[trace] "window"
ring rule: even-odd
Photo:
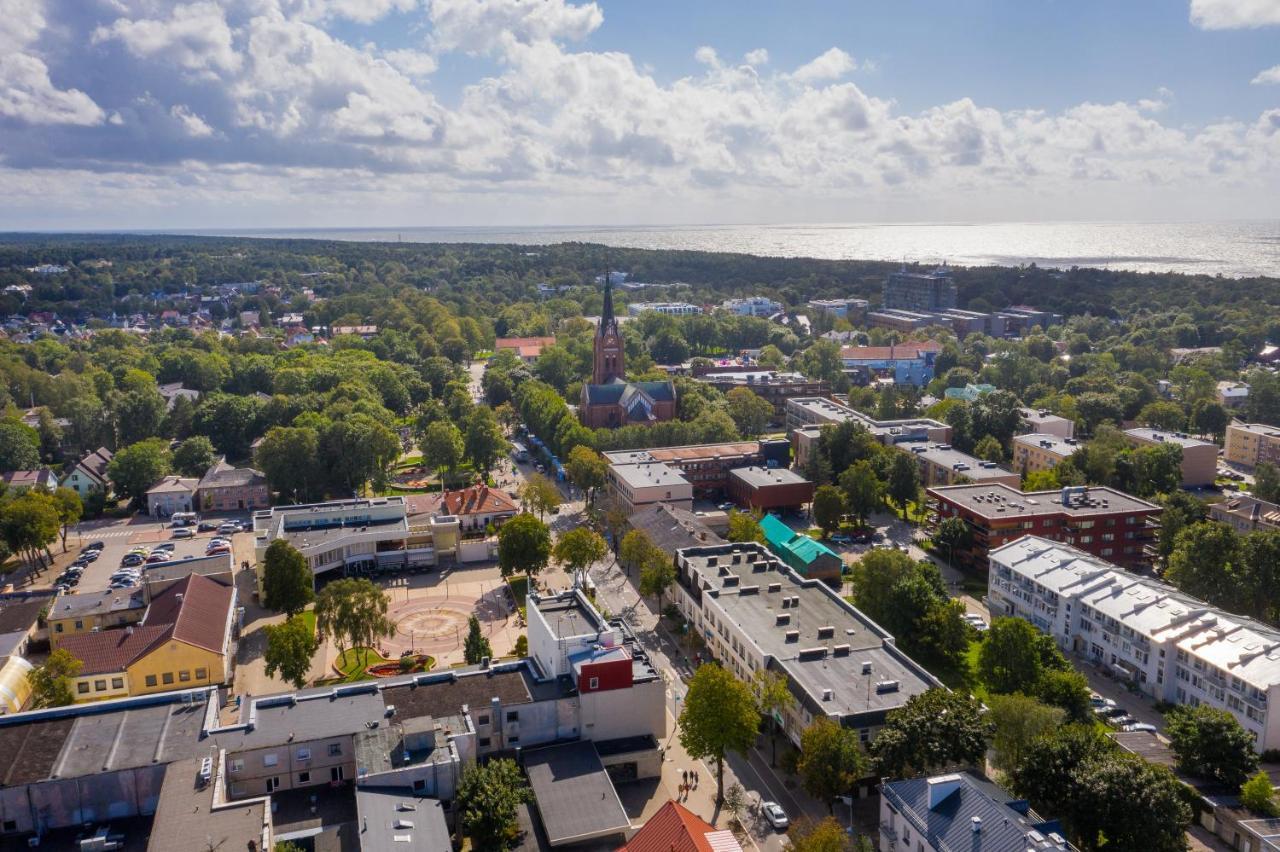
[[[155,675],[145,675],[145,685],[148,687],[155,687],[157,684],[157,679]]]
[[[239,772],[243,770],[244,764],[243,759],[231,759],[228,764],[229,772]]]
[[[487,714],[478,716],[477,721],[478,725],[482,725],[487,726],[490,722],[490,718]]]
[[[190,680],[190,674],[187,670],[183,670],[179,672],[179,682],[186,682]]]
[[[203,667],[195,668],[195,680],[204,680],[208,678],[208,673],[207,669]]]
[[[90,690],[90,686],[88,682],[82,682],[77,683],[77,690],[79,694],[88,694]]]
[[[266,792],[269,794],[279,788],[280,784],[278,777],[267,778],[266,785]]]
[[[311,758],[310,748],[302,747],[297,750],[296,757],[299,760],[310,760]]]
[[[519,722],[519,711],[508,711],[506,714],[506,720],[508,723],[515,722]]]
[[[298,784],[305,784],[309,783],[310,779],[310,772],[300,772],[298,775]]]
[[[172,672],[166,672],[162,674],[162,682],[167,685],[174,683],[174,676]]]
[[[599,685],[599,677],[591,677],[589,680],[589,689],[594,690],[598,689]]]
[[[11,832],[16,831],[17,825],[15,820],[4,820],[3,825],[3,830],[6,832]]]
[[[341,743],[332,743],[328,745],[328,756],[340,756],[342,753]]]
[[[515,745],[519,744],[519,736],[513,736],[512,737],[508,737],[507,741],[508,745]]]
[[[113,689],[124,689],[124,679],[120,677],[115,677],[117,678],[112,678],[111,685]]]
[[[278,765],[278,755],[272,753],[264,755],[263,760],[264,767],[274,767]]]
[[[412,789],[416,792],[421,792],[425,790],[426,781],[423,779],[419,779],[414,781],[412,785]]]
[[[486,737],[481,737],[483,738],[478,738],[478,746],[481,748],[485,748],[489,747],[491,742],[490,738]]]
[[[331,781],[336,782],[344,780],[344,770],[342,766],[333,766],[330,771]]]
[[[77,620],[75,623],[76,630],[82,630],[84,625],[82,620]]]
[[[55,624],[55,632],[61,633],[64,629],[63,623],[59,622]]]
[[[98,679],[94,681],[94,691],[106,691],[106,679]]]

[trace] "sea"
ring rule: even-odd
[[[695,225],[608,227],[435,227],[201,230],[201,235],[418,243],[497,243],[535,246],[569,242],[581,242],[642,249],[714,251],[770,256],[943,263],[966,266],[1035,264],[1052,268],[1093,267],[1139,271],[1219,275],[1229,277],[1280,276],[1280,220],[1245,220],[1224,222],[1174,223],[1067,222],[1019,223]]]

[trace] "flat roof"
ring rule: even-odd
[[[201,758],[193,757],[169,764],[166,768],[151,829],[148,849],[163,852],[190,847],[196,839],[209,844],[210,848],[245,849],[260,846],[268,820],[265,799],[220,803],[220,807],[214,808],[215,783],[197,783]]]
[[[762,452],[760,441],[745,441],[644,449],[615,451],[607,451],[602,454],[611,463],[617,465],[651,462],[688,462],[714,459],[724,457],[731,457],[755,455]]]
[[[844,716],[881,713],[900,706],[911,696],[939,685],[936,679],[890,643],[890,635],[819,580],[804,580],[761,544],[741,543],[682,550],[679,557],[704,578],[708,596],[766,656],[777,662],[826,714]],[[893,689],[877,689],[880,682],[897,682]],[[870,662],[870,671],[864,673],[864,662]]]
[[[555,846],[581,842],[623,832],[632,826],[594,746],[589,740],[524,751],[524,764],[535,798],[538,811],[550,845]]]
[[[1022,406],[1019,410],[1023,418],[1031,424],[1046,423],[1072,422],[1068,418],[1062,417],[1047,411]]]
[[[245,721],[252,721],[251,729],[235,728],[218,732],[214,736],[219,746],[233,752],[281,745],[294,740],[305,741],[348,735],[366,729],[366,722],[383,722],[385,715],[386,703],[376,683],[370,683],[366,690],[337,690],[332,687],[253,699]]]
[[[961,506],[987,519],[994,519],[1065,514],[1074,517],[1144,511],[1159,512],[1161,507],[1114,489],[1102,486],[1089,486],[1084,493],[1076,492],[1069,505],[1064,505],[1061,490],[1023,492],[1002,483],[972,483],[959,485],[932,487],[928,489],[930,494]]]
[[[597,634],[608,629],[593,608],[583,602],[574,591],[547,597],[529,595],[528,604],[536,608],[543,617],[558,639],[571,638],[591,634]]]
[[[48,618],[54,620],[69,618],[77,618],[126,611],[132,609],[144,609],[146,605],[143,589],[125,590],[111,590],[95,593],[59,596],[51,608]]]
[[[911,452],[937,466],[948,469],[974,480],[1008,477],[1013,473],[995,463],[982,460],[944,444],[922,444],[918,443],[901,443],[900,448]]]
[[[1148,428],[1135,428],[1125,430],[1124,434],[1140,440],[1159,443],[1172,443],[1187,448],[1211,446],[1217,449],[1216,444],[1192,437],[1188,434]]]
[[[1257,434],[1270,437],[1280,437],[1280,427],[1257,423],[1246,423],[1239,421],[1234,421],[1229,424],[1229,428],[1244,430]]]
[[[359,849],[363,852],[436,852],[452,849],[452,843],[441,802],[436,799],[417,796],[407,787],[361,786],[356,787],[355,796],[359,827]]]
[[[628,486],[635,488],[689,485],[688,481],[679,470],[661,462],[652,461],[638,464],[614,464],[612,469],[617,477]]]
[[[805,411],[819,418],[819,422],[808,424],[815,427],[829,423],[833,424],[849,421],[857,421],[875,435],[896,430],[925,428],[930,429],[949,429],[948,424],[929,418],[908,418],[888,420],[877,420],[840,402],[820,397],[794,397],[787,400],[788,411],[794,407]]]
[[[1035,447],[1061,458],[1066,458],[1070,456],[1081,447],[1081,442],[1073,438],[1070,439],[1055,435],[1043,433],[1027,433],[1013,437],[1014,444],[1022,444]]]
[[[739,479],[754,488],[778,485],[809,484],[809,480],[789,468],[771,468],[755,466],[731,469],[729,477]]]

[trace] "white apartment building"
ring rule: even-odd
[[[992,615],[1021,617],[1053,637],[1063,650],[1102,665],[1156,699],[1193,706],[1204,704],[1228,710],[1254,737],[1259,751],[1280,747],[1280,713],[1269,713],[1272,703],[1280,707],[1280,631],[1253,620],[1226,612],[1153,579],[1136,575],[1075,548],[1035,536],[1026,536],[990,551],[989,606]]]
[[[784,307],[781,303],[763,296],[754,296],[745,298],[730,299],[723,302],[721,308],[738,315],[760,317],[766,318],[775,314],[782,312]]]
[[[676,316],[685,316],[703,314],[702,307],[688,303],[668,302],[637,302],[628,304],[627,311],[630,316],[638,316],[649,311]]]
[[[681,509],[692,510],[693,486],[680,470],[663,462],[650,461],[636,464],[611,464],[606,474],[606,483],[609,496],[616,506],[631,515],[643,507],[663,501]]]

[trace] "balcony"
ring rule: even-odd
[[[880,834],[886,844],[891,848],[897,841],[897,832],[891,825],[885,822],[880,822]]]

